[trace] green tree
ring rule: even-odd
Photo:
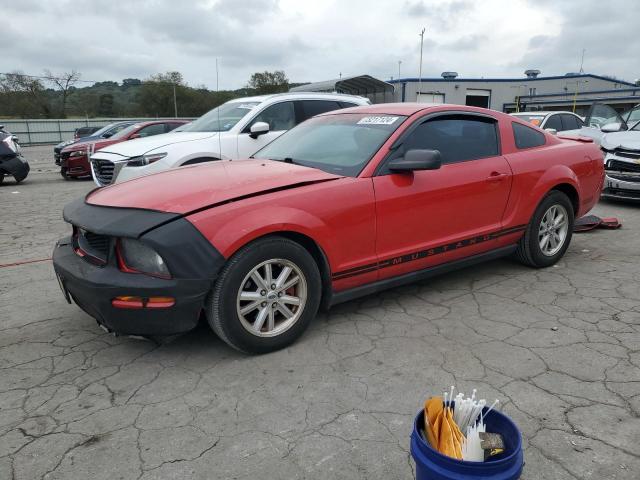
[[[0,76],[0,114],[7,116],[15,116],[24,118],[45,116],[44,117],[48,118],[52,117],[50,103],[45,87],[41,80],[31,76],[25,75],[21,71],[17,71]]]
[[[184,91],[186,86],[181,73],[174,71],[153,75],[143,83],[140,89],[140,108],[147,114],[152,116],[165,117],[174,116],[174,88],[175,92],[176,104],[180,105],[185,98]],[[182,114],[180,109],[177,113]]]
[[[99,100],[98,115],[104,117],[109,117],[113,116],[114,98],[113,94],[101,94]]]
[[[255,89],[257,94],[266,94],[286,92],[289,88],[289,81],[284,71],[279,70],[272,72],[267,71],[261,72],[257,72],[251,75],[248,84],[250,88]]]

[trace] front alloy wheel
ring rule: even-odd
[[[265,353],[283,348],[294,342],[306,329],[317,312],[322,294],[319,267],[310,252],[297,242],[280,236],[272,236],[256,240],[242,248],[229,259],[221,271],[207,300],[205,310],[209,324],[217,335],[229,345],[241,351],[251,353]]]
[[[246,275],[239,290],[237,297],[237,313],[242,324],[251,334],[261,337],[269,337],[279,335],[293,326],[303,313],[307,298],[307,284],[305,276],[300,268],[289,260],[281,259],[270,259],[259,264]]]

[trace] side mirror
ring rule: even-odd
[[[261,135],[265,134],[269,132],[270,128],[269,124],[265,122],[255,122],[250,128],[250,137],[255,139],[256,138],[257,138]]]
[[[388,167],[393,172],[409,172],[423,170],[435,170],[441,168],[441,153],[437,150],[413,149],[406,152],[404,156],[391,160]]]
[[[131,135],[130,134],[129,139],[134,139],[141,138],[140,134],[139,133],[135,133]]]
[[[614,122],[616,123],[609,123],[602,126],[601,129],[602,132],[607,133],[617,132],[621,130],[622,130],[622,126],[620,123]]]
[[[102,135],[103,138],[110,138],[113,134],[114,133],[108,132],[107,132]]]
[[[557,129],[551,128],[545,128],[544,130],[549,133],[553,135],[557,135]]]

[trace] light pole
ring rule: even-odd
[[[176,85],[177,84],[173,83],[173,92],[174,110],[174,118],[176,118],[178,117],[177,113],[177,109],[176,90]]]
[[[422,79],[422,73],[423,51],[423,46],[424,34],[426,29],[424,28],[423,28],[420,34],[421,39],[420,50],[420,54],[419,75],[419,80],[417,96],[416,99],[418,103],[420,100],[421,87]]]
[[[401,75],[401,65],[402,61],[400,60],[398,60],[398,79],[400,79]]]

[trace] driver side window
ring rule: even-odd
[[[254,124],[258,122],[264,122],[268,123],[271,131],[282,131],[291,129],[295,124],[295,114],[293,102],[289,101],[275,104],[268,107],[259,114],[256,117],[249,126],[247,130]]]
[[[457,114],[440,116],[426,121],[416,128],[406,139],[403,143],[405,152],[412,149],[427,149],[440,151],[443,164],[448,164],[461,162],[499,155],[499,144],[497,128],[497,122],[490,118]]]

